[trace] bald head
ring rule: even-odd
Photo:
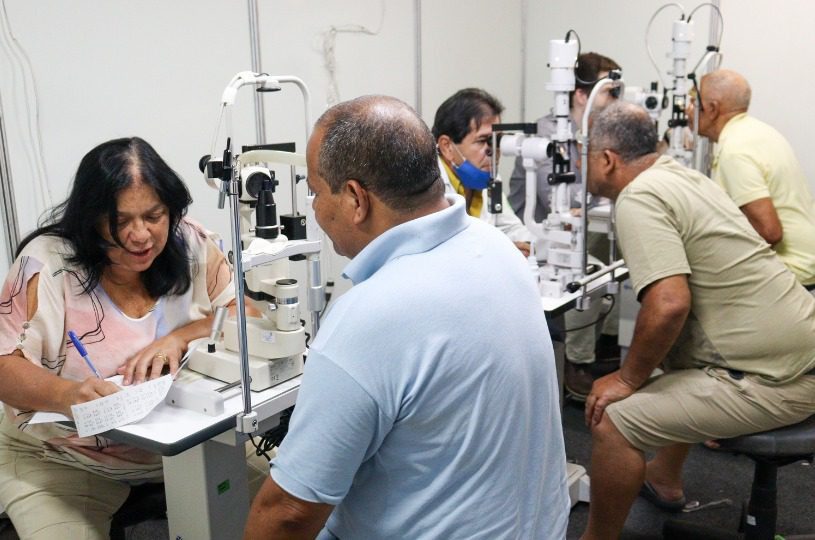
[[[718,101],[720,105],[721,114],[747,112],[751,98],[751,89],[749,84],[743,76],[733,70],[721,69],[704,76],[701,80],[701,96],[706,101]]]
[[[717,142],[724,128],[731,119],[740,114],[746,113],[750,105],[751,91],[749,84],[743,76],[732,70],[721,69],[710,73],[702,77],[700,85],[700,95],[702,102],[698,114],[698,132],[712,141]]]
[[[435,140],[427,126],[411,107],[396,98],[378,95],[368,95],[341,103],[329,109],[320,117],[315,126],[315,136],[320,138],[318,166],[320,175],[325,179],[333,193],[337,193],[348,179],[355,179],[392,209],[398,211],[413,211],[430,201],[435,202],[444,193],[436,158]]]

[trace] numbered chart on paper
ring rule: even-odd
[[[125,387],[122,391],[88,402],[71,406],[75,424],[80,437],[93,435],[140,420],[152,411],[158,404],[162,403],[173,382],[171,375],[166,375],[159,378],[137,385]]]

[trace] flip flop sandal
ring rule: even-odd
[[[659,496],[653,487],[649,482],[645,481],[639,492],[639,495],[660,509],[670,512],[678,512],[682,511],[687,502],[684,494],[680,499],[672,500],[667,500]]]

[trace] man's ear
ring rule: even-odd
[[[573,99],[573,103],[581,107],[585,107],[587,103],[588,99],[588,95],[586,91],[582,88],[578,88],[574,90]]]
[[[721,103],[717,100],[712,100],[705,103],[704,106],[705,113],[711,121],[715,121],[721,114],[722,110],[721,107]]]
[[[455,153],[452,147],[453,143],[452,139],[447,135],[441,135],[437,141],[437,146],[442,157],[449,163],[454,163],[454,159]]]
[[[343,189],[347,202],[350,206],[350,210],[352,213],[352,219],[354,224],[360,224],[368,218],[371,208],[371,194],[358,180],[352,179],[347,180]]]
[[[602,153],[602,157],[600,161],[601,169],[602,167],[603,176],[608,177],[617,167],[617,162],[619,158],[619,155],[608,149],[604,149]]]

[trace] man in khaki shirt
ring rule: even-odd
[[[717,144],[711,171],[712,178],[721,185],[747,217],[753,227],[773,248],[782,260],[808,290],[815,291],[815,205],[800,165],[789,143],[777,130],[747,114],[751,96],[750,86],[744,77],[732,70],[718,70],[702,77],[700,91],[702,107],[699,112],[699,133]]]
[[[615,199],[617,233],[641,307],[629,353],[620,370],[596,381],[586,401],[586,417],[593,439],[590,519],[583,538],[618,538],[637,490],[660,507],[678,511],[685,505],[681,469],[691,444],[709,439],[726,438],[793,424],[815,413],[815,299],[804,290],[731,200],[712,180],[656,152],[657,137],[646,111],[632,104],[616,103],[595,115],[590,133],[587,188],[594,194]],[[645,451],[657,451],[654,459],[646,463]],[[660,364],[667,373],[650,377]]]

